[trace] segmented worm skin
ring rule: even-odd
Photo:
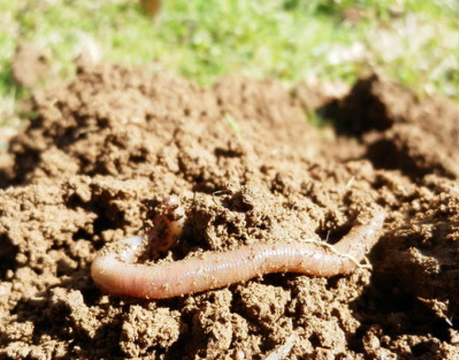
[[[324,277],[347,273],[353,270],[377,241],[386,215],[382,211],[376,211],[367,223],[354,226],[332,249],[313,242],[278,242],[273,244],[261,243],[243,246],[235,250],[220,252],[211,252],[183,260],[155,265],[134,264],[138,250],[142,242],[142,238],[138,236],[123,239],[124,250],[121,254],[113,253],[102,254],[96,257],[91,268],[93,280],[100,289],[111,295],[156,299],[168,298],[222,287],[249,280],[255,277],[271,273],[290,272]]]
[[[153,219],[154,228],[146,233],[149,243],[149,251],[151,259],[156,259],[165,253],[176,244],[178,238],[182,231],[186,219],[184,210],[176,196],[171,196],[163,199],[161,206],[161,213]]]

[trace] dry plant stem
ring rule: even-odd
[[[333,252],[328,248],[309,242],[279,242],[272,244],[262,243],[244,246],[231,251],[207,253],[183,260],[155,265],[133,264],[142,241],[142,237],[133,237],[122,240],[125,250],[120,254],[110,253],[97,256],[92,265],[92,278],[99,288],[112,295],[122,295],[154,299],[168,298],[222,287],[249,280],[255,277],[271,273],[289,272],[324,277],[347,273],[353,270],[377,241],[386,215],[381,211],[376,211],[367,223],[354,226],[334,247]]]
[[[278,347],[263,359],[266,360],[280,360],[284,359],[288,356],[292,349],[294,345],[296,338],[295,334],[291,334],[286,340],[284,344]]]

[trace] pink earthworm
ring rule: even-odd
[[[180,204],[179,199],[175,196],[171,196],[164,199],[161,204],[162,208],[160,214],[154,217],[153,221],[154,227],[146,233],[149,245],[149,253],[152,259],[156,259],[166,252],[176,244],[177,240],[181,233],[186,220],[185,211]]]
[[[231,284],[243,282],[265,274],[290,272],[322,277],[327,277],[351,272],[365,256],[378,240],[386,215],[381,211],[375,211],[367,222],[356,225],[338,242],[332,246],[317,240],[289,241],[281,241],[274,243],[259,243],[248,245],[229,251],[204,253],[197,256],[177,261],[151,265],[133,263],[143,241],[143,237],[135,236],[121,240],[123,251],[103,251],[95,257],[91,269],[92,278],[97,286],[106,293],[117,296],[129,296],[141,298],[156,299],[169,298],[224,287]],[[182,230],[180,226],[176,228],[177,234]]]

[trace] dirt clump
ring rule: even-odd
[[[34,110],[39,117],[13,139],[8,150],[15,164],[2,172],[6,181],[0,196],[0,359],[102,358],[119,359],[263,359],[289,342],[287,359],[459,359],[459,300],[455,287],[459,279],[459,189],[457,185],[457,110],[449,103],[436,99],[420,100],[399,85],[374,77],[360,81],[345,97],[332,99],[347,132],[318,129],[309,124],[303,100],[274,80],[257,81],[235,76],[226,77],[210,88],[199,89],[186,80],[162,73],[150,74],[134,69],[102,64],[80,68],[72,84],[56,85],[34,96]],[[272,274],[226,288],[159,301],[108,296],[96,288],[90,276],[90,265],[97,251],[106,244],[144,231],[162,198],[169,195],[179,195],[189,217],[178,244],[159,261],[171,261],[207,252],[233,249],[249,243],[309,239],[334,243],[346,234],[359,217],[381,207],[388,213],[383,235],[369,258],[374,269],[358,268],[351,275],[321,278],[290,274]]]
[[[12,75],[15,82],[21,86],[28,89],[32,89],[48,81],[50,77],[54,77],[49,59],[51,57],[45,51],[32,44],[22,42],[24,43],[19,44],[15,53],[12,65]]]

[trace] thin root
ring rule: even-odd
[[[342,253],[336,250],[334,246],[323,241],[312,239],[302,239],[301,242],[310,243],[323,247],[329,250],[334,254],[347,259],[354,263],[358,268],[372,270],[372,266],[369,261],[368,257],[365,256],[363,259],[364,263],[359,262],[356,258],[350,255]]]

